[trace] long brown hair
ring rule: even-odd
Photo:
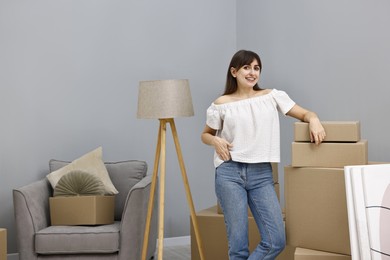
[[[236,69],[237,71],[242,67],[245,65],[251,64],[255,59],[258,63],[260,68],[260,74],[262,69],[262,64],[259,55],[254,52],[246,50],[240,50],[234,54],[232,58],[228,68],[226,81],[225,90],[223,95],[231,94],[235,92],[237,89],[237,82],[236,78],[233,77],[231,73],[231,69],[232,67]],[[253,88],[255,90],[260,90],[262,89],[258,86],[258,82]]]

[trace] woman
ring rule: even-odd
[[[284,226],[280,206],[275,192],[270,162],[280,162],[280,136],[278,111],[287,115],[309,123],[311,140],[319,145],[325,138],[325,131],[316,114],[297,105],[285,92],[274,89],[261,89],[258,84],[262,66],[259,56],[251,51],[241,50],[234,55],[228,68],[226,85],[224,94],[215,100],[207,110],[207,122],[201,137],[203,143],[215,147],[214,164],[216,168],[215,183],[216,194],[224,215],[229,244],[229,260],[248,259],[252,260],[273,259],[285,248],[285,237]],[[261,234],[261,242],[250,255],[248,247],[248,219],[247,210],[248,204]]]

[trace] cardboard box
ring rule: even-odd
[[[368,163],[368,144],[367,140],[360,140],[359,142],[353,143],[324,143],[317,145],[313,143],[295,142],[292,143],[292,167],[343,167],[349,165],[364,165]]]
[[[360,121],[321,121],[326,133],[325,142],[357,142],[361,139],[360,128]],[[301,142],[310,142],[309,124],[305,122],[294,122],[294,141]]]
[[[71,197],[50,197],[49,199],[51,220],[51,225],[91,225],[110,224],[114,223],[114,214],[115,196],[75,196]]]
[[[294,257],[295,247],[292,246],[287,244],[285,248],[276,258],[276,260],[294,260]]]
[[[327,252],[313,250],[301,248],[296,247],[295,251],[294,260],[351,260],[351,256],[349,255],[336,254]]]
[[[348,218],[344,174],[344,168],[296,168],[288,166],[285,169],[285,195],[286,217],[286,227],[287,243],[293,246],[348,255],[351,254],[349,234]]]
[[[275,191],[279,201],[280,203],[280,184],[278,183],[274,183],[274,185]],[[217,203],[217,213],[219,214],[223,214],[223,212],[221,207],[218,201]],[[249,216],[253,216],[249,207],[248,205],[248,214]]]
[[[223,215],[217,213],[217,206],[214,206],[207,209],[199,211],[196,214],[200,236],[202,243],[205,260],[228,259],[228,244],[227,237]],[[260,241],[260,235],[253,217],[248,217],[249,239],[249,250],[253,251]],[[191,225],[191,260],[200,260],[198,248],[192,224]],[[293,260],[294,250],[292,247],[287,247],[276,260]]]
[[[7,258],[7,230],[3,228],[0,228],[0,260],[6,260]]]

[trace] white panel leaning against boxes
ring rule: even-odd
[[[292,166],[285,166],[285,195],[287,244],[296,248],[294,259],[299,260],[309,259],[313,260],[326,258],[330,260],[351,259],[351,249],[350,245],[344,173],[344,165],[364,165],[368,163],[368,142],[360,137],[360,123],[356,121],[341,122],[337,121],[322,121],[326,133],[326,137],[323,143],[318,146],[310,142],[309,129],[308,123],[298,122],[294,124],[294,141],[292,145]]]
[[[351,248],[353,260],[379,260],[390,259],[390,164],[384,164],[380,165],[371,165],[349,166],[345,166],[345,175],[347,202],[351,243]]]

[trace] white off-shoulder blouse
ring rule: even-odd
[[[233,161],[248,163],[273,162],[280,162],[280,137],[279,116],[278,111],[285,115],[296,103],[283,91],[274,89],[267,94],[233,102],[221,104],[212,104],[207,110],[207,116],[206,123],[211,128],[217,130],[217,135],[231,143],[233,146],[230,151],[231,157]],[[217,167],[223,162],[215,152],[214,155],[214,166]]]

